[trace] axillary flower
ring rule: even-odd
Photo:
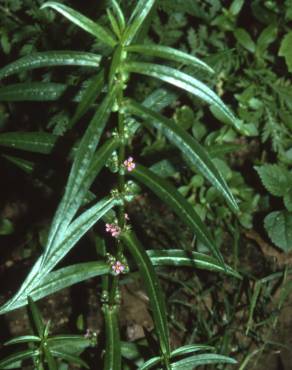
[[[129,172],[133,171],[136,166],[132,157],[129,157],[128,159],[124,161],[124,165]]]
[[[106,227],[106,232],[107,232],[111,233],[112,237],[113,237],[117,238],[120,234],[121,233],[121,229],[118,225],[114,224],[108,224],[107,222]]]
[[[121,262],[117,260],[114,264],[113,263],[111,267],[113,271],[113,272],[115,275],[119,275],[119,274],[124,272],[126,267]]]

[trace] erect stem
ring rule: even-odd
[[[118,163],[119,170],[118,175],[118,190],[120,194],[123,194],[125,190],[125,176],[124,172],[125,150],[125,134],[124,130],[125,126],[124,115],[122,108],[124,96],[123,90],[124,86],[121,75],[118,70],[117,77],[117,81],[120,85],[117,95],[118,113],[118,134],[119,138]],[[109,298],[109,304],[114,304],[115,299],[118,288],[118,276],[114,276],[112,279],[112,283]],[[118,210],[118,225],[121,230],[125,227],[125,209],[124,204],[120,204]],[[122,254],[123,250],[122,244],[118,239],[116,243],[117,245],[116,257],[117,261]]]

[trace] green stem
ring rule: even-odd
[[[119,107],[118,116],[118,132],[120,140],[118,155],[119,172],[118,175],[118,189],[120,194],[123,194],[125,190],[125,175],[123,170],[125,158],[125,150],[124,129],[125,125],[124,120],[124,114],[121,109],[123,102],[124,97],[123,90],[123,85],[120,81],[120,88],[118,92],[117,98],[117,102]],[[115,299],[118,288],[118,283],[119,277],[115,275],[112,279],[112,283],[109,298],[109,304],[111,305],[115,304]],[[121,230],[125,227],[125,209],[123,204],[119,206],[118,213],[118,224]],[[123,249],[122,243],[117,239],[117,249],[116,256],[117,260],[122,255]],[[121,75],[118,75],[118,80],[121,81]]]

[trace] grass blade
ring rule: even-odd
[[[121,370],[121,348],[119,328],[118,319],[118,310],[116,306],[110,306],[105,304],[103,307],[104,317],[105,321],[106,341],[104,368],[106,370]]]
[[[176,69],[166,66],[151,63],[129,62],[124,65],[124,71],[141,74],[156,78],[160,80],[168,83],[186,91],[199,98],[212,106],[215,106],[220,112],[236,129],[240,130],[239,122],[230,110],[223,102],[208,86],[189,75]]]
[[[130,113],[138,116],[144,120],[149,124],[155,127],[167,137],[171,143],[177,147],[197,170],[201,174],[220,192],[234,211],[238,211],[239,210],[236,202],[229,188],[220,172],[216,168],[206,150],[190,135],[183,129],[176,124],[171,120],[164,117],[158,113],[151,110],[133,101],[128,101],[127,105],[127,109]]]
[[[142,55],[147,55],[151,56],[165,59],[191,66],[202,69],[210,73],[215,73],[213,69],[205,63],[199,59],[189,54],[176,49],[171,47],[160,45],[150,44],[152,45],[130,45],[126,47],[127,52],[131,52],[138,53]]]
[[[149,298],[155,325],[155,329],[157,333],[159,340],[162,354],[168,359],[170,355],[170,350],[169,337],[166,314],[166,309],[162,291],[156,274],[153,266],[147,254],[134,234],[129,232],[124,232],[121,236],[122,241],[124,242],[134,259],[138,267],[144,282]]]
[[[49,8],[53,9],[61,14],[73,23],[87,32],[93,35],[97,38],[102,42],[110,46],[111,47],[115,47],[116,41],[112,35],[110,31],[88,18],[82,14],[67,6],[63,4],[56,2],[52,1],[48,1],[41,6],[41,9]]]
[[[91,67],[98,68],[101,60],[101,56],[93,53],[74,51],[50,51],[48,52],[39,52],[28,55],[23,57],[18,60],[7,65],[0,70],[0,80],[14,74],[38,68],[48,67],[55,66],[74,66]]]
[[[172,250],[148,250],[146,251],[151,261],[154,266],[180,266],[197,268],[211,271],[216,272],[221,272],[234,277],[238,279],[242,279],[241,275],[236,271],[227,265],[222,266],[216,259],[211,256],[196,252],[188,252],[180,250],[170,249]]]
[[[207,248],[212,252],[214,256],[222,266],[224,268],[224,263],[223,258],[212,237],[190,203],[168,182],[164,179],[161,178],[146,168],[140,165],[139,164],[131,174],[132,176],[151,190],[160,198],[173,209],[173,210],[182,221],[193,230],[196,235]]]
[[[128,25],[123,35],[122,42],[123,45],[129,45],[137,34],[140,28],[145,21],[146,18],[155,3],[155,0],[139,0],[129,20]]]

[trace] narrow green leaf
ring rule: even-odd
[[[154,357],[146,361],[143,365],[139,367],[139,370],[146,370],[150,369],[161,362],[161,358],[157,356],[155,357]]]
[[[40,256],[19,290],[14,296],[0,308],[0,314],[5,313],[27,304],[27,296],[30,295],[35,299],[39,299],[46,295],[63,288],[68,284],[70,285],[75,278],[70,274],[73,269],[73,275],[75,267],[70,270],[69,267],[65,270],[53,272],[52,275],[48,275],[56,265],[73,247],[89,229],[115,205],[116,200],[106,198],[90,208],[82,214],[74,221],[71,224],[64,233],[63,238],[54,250],[46,264],[41,268],[41,262],[43,261],[44,255]],[[75,284],[79,277],[85,276],[85,273],[77,274],[75,270],[76,276]],[[98,269],[96,273],[102,272],[103,270]],[[67,274],[62,281],[62,277],[66,272]]]
[[[50,265],[46,264],[47,272],[51,271],[55,265],[60,260],[57,258],[62,258],[84,234],[76,233],[74,227],[70,229],[77,239],[73,239],[69,236],[61,249],[60,248],[60,244],[62,244],[62,240],[65,236],[65,231],[83,201],[87,191],[93,182],[95,177],[103,166],[109,156],[116,147],[118,143],[114,140],[109,140],[95,154],[89,168],[85,171],[82,185],[77,196],[69,201],[69,209],[65,210],[67,217],[70,210],[70,216],[69,221],[57,211],[54,219],[58,219],[55,223],[59,222],[58,227],[62,226],[62,233],[60,238],[51,244],[50,253],[52,253],[54,248],[58,250],[59,248],[59,253],[53,257],[53,261],[50,261]],[[44,255],[39,258],[35,264],[19,290],[13,298],[0,308],[0,313],[15,309],[16,308],[26,304],[26,298],[32,289],[40,280],[39,274],[41,270],[41,277],[44,278],[44,271],[41,267],[44,257]],[[88,228],[89,228],[110,209],[114,206],[114,202],[106,200],[98,203],[94,211],[94,207],[88,210],[89,213],[85,213],[85,232],[87,231],[86,226],[86,217],[92,217],[90,211],[97,212],[95,220],[91,225],[89,221]],[[81,216],[75,221],[76,228],[79,229],[78,220],[83,223]]]
[[[20,83],[7,86],[0,88],[0,101],[54,101],[58,99],[62,96],[66,89],[66,85],[58,83],[46,82],[31,82],[27,83]]]
[[[36,153],[49,154],[52,150],[58,138],[58,136],[49,133],[43,132],[8,132],[0,134],[0,146],[23,150]]]
[[[151,261],[154,266],[181,266],[197,268],[217,272],[221,272],[230,275],[239,279],[242,279],[241,275],[236,271],[227,265],[224,266],[211,256],[196,252],[190,252],[174,249],[169,250],[148,250],[146,251]]]
[[[106,9],[108,18],[110,20],[111,26],[111,27],[113,31],[117,37],[119,40],[121,36],[121,30],[118,22],[114,15],[110,9]]]
[[[93,35],[101,41],[105,43],[111,47],[115,47],[116,41],[110,31],[83,15],[71,8],[63,4],[53,1],[49,1],[41,6],[41,9],[47,8],[51,8],[60,13],[70,21],[87,32]]]
[[[73,116],[69,123],[68,128],[70,128],[74,126],[82,117],[89,109],[101,92],[104,85],[104,70],[103,70],[90,80],[87,86],[83,92],[79,103]]]
[[[132,114],[137,115],[147,123],[161,131],[169,140],[173,144],[177,147],[197,170],[201,174],[222,194],[230,206],[234,211],[238,211],[238,206],[229,188],[220,172],[216,168],[206,150],[190,135],[178,125],[171,120],[164,117],[158,113],[151,110],[133,101],[129,101],[126,106],[128,111]]]
[[[141,27],[150,11],[155,3],[155,0],[139,0],[129,20],[128,25],[123,35],[122,41],[123,45],[128,45],[131,43]]]
[[[196,352],[203,350],[212,350],[215,348],[207,345],[199,345],[191,344],[189,345],[182,346],[176,349],[171,352],[171,358],[178,356],[187,355],[185,354]]]
[[[41,340],[41,338],[37,336],[31,335],[24,335],[26,336],[22,336],[15,338],[14,338],[4,343],[5,346],[10,345],[22,343],[33,342],[40,342]]]
[[[103,305],[103,310],[105,322],[106,342],[105,356],[104,367],[105,370],[121,370],[121,349],[119,328],[118,317],[118,310],[117,306]]]
[[[119,25],[121,31],[123,32],[125,28],[126,24],[123,12],[118,3],[116,0],[111,0],[111,5],[112,3],[113,10],[117,18]]]
[[[105,274],[109,273],[109,268],[107,263],[103,262],[88,262],[84,263],[81,263],[53,271],[46,275],[44,279],[42,279],[35,289],[32,290],[31,295],[34,299],[34,300],[38,300],[54,293],[58,291],[91,278]]]
[[[39,356],[39,350],[34,349],[30,349],[24,351],[18,352],[7,357],[1,360],[0,361],[0,369],[5,369],[12,368],[12,366],[17,366],[19,362],[30,358],[37,358],[35,357]]]
[[[173,209],[173,210],[184,223],[191,228],[204,245],[210,249],[214,256],[222,266],[224,269],[224,263],[223,258],[213,239],[205,226],[195,211],[194,208],[170,183],[156,175],[151,171],[140,165],[139,165],[129,174],[140,182],[147,186],[149,188],[160,198]]]
[[[254,290],[251,299],[249,309],[249,313],[246,331],[246,335],[248,335],[253,323],[254,313],[258,299],[262,286],[262,285],[261,281],[257,281],[254,286]]]
[[[250,35],[245,29],[241,28],[236,28],[234,31],[234,35],[236,39],[243,48],[244,46],[244,48],[252,53],[254,53],[256,49],[256,47],[255,43],[252,39]]]
[[[30,312],[34,327],[38,336],[42,338],[44,334],[45,326],[40,312],[37,306],[33,300],[30,296],[28,296],[29,312]]]
[[[2,157],[4,158],[15,165],[23,171],[29,174],[31,174],[33,171],[35,167],[35,163],[34,162],[25,160],[22,158],[14,156],[6,155],[3,154]]]
[[[56,361],[53,357],[51,353],[49,348],[46,346],[45,345],[43,349],[44,353],[44,356],[48,366],[48,370],[58,370],[58,367]]]
[[[89,347],[92,347],[92,339],[88,338],[83,335],[73,335],[70,334],[66,335],[58,335],[47,339],[48,346],[52,349],[56,350],[60,350],[67,353],[72,354],[80,353]]]
[[[170,350],[169,337],[166,314],[166,309],[162,291],[156,274],[153,266],[147,254],[136,237],[133,232],[126,232],[121,234],[121,238],[134,258],[143,279],[150,302],[156,330],[159,339],[161,350],[163,355],[169,358],[170,354]]]
[[[136,343],[130,342],[125,342],[121,341],[121,356],[129,360],[136,360],[142,357],[142,352],[144,348],[145,350],[145,345],[137,345]]]
[[[208,71],[210,73],[215,73],[213,69],[205,63],[198,58],[174,48],[160,45],[150,44],[152,45],[130,45],[126,47],[126,51],[138,53],[143,55],[147,55],[151,56],[165,59],[188,65]]]
[[[221,355],[213,354],[199,354],[201,355],[197,355],[191,356],[171,364],[171,369],[174,370],[188,370],[196,368],[196,367],[201,365],[216,364],[224,363],[229,364],[235,364],[238,362],[233,359],[232,358]]]
[[[14,74],[38,68],[48,67],[55,66],[72,66],[93,67],[98,68],[101,60],[101,56],[93,53],[74,51],[51,51],[47,52],[39,52],[28,55],[17,60],[7,65],[0,70],[0,80]]]
[[[94,178],[90,177],[91,181],[87,181],[86,186],[84,183],[88,174],[88,171],[91,167],[95,151],[111,111],[116,95],[116,88],[114,87],[103,100],[91,121],[79,145],[70,173],[67,183],[65,193],[57,210],[50,229],[43,262],[45,264],[48,256],[55,248],[59,243],[63,236],[65,229],[66,229],[76,213],[86,193]],[[104,152],[100,159],[100,166],[97,166],[95,177],[103,166],[111,151],[107,149],[102,149]]]
[[[201,99],[207,103],[216,107],[236,129],[240,130],[241,128],[238,121],[233,114],[229,109],[223,102],[208,86],[196,79],[189,75],[185,73],[167,66],[160,65],[151,63],[131,62],[127,62],[123,67],[125,71],[135,73],[141,74],[156,78],[163,81],[175,86],[188,92]]]
[[[117,71],[121,64],[121,60],[124,52],[122,46],[119,45],[116,49],[113,55],[112,60],[110,67],[109,74],[109,84],[112,85],[115,76]]]
[[[67,353],[59,350],[51,349],[50,352],[52,356],[66,360],[69,363],[73,363],[79,365],[83,368],[89,369],[89,367],[86,363],[85,361],[78,357]]]

